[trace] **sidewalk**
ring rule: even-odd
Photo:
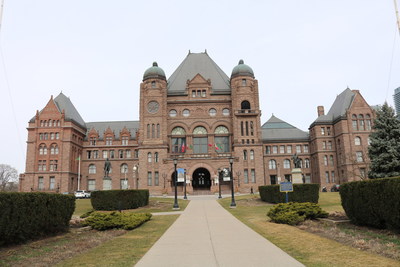
[[[202,197],[191,198],[191,201],[183,213],[176,221],[143,257],[135,266],[140,267],[165,266],[179,267],[183,266],[187,267],[198,266],[204,267],[223,266],[229,267],[242,266],[248,267],[265,266],[304,266],[261,236],[249,228],[234,217],[217,203],[215,196],[204,196]]]

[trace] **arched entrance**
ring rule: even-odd
[[[192,175],[192,185],[194,190],[210,190],[211,186],[211,177],[210,173],[207,169],[203,168],[199,168],[195,170]]]

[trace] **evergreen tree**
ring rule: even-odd
[[[395,117],[394,110],[385,102],[383,106],[377,112],[377,116],[373,127],[374,131],[370,135],[370,145],[368,150],[371,163],[369,175],[370,178],[379,178],[400,176],[400,121]]]

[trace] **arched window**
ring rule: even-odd
[[[366,130],[371,130],[372,125],[371,124],[371,116],[368,114],[366,114]]]
[[[155,152],[154,155],[154,162],[159,162],[159,156],[158,152]]]
[[[307,157],[305,160],[305,168],[310,168],[310,161]]]
[[[324,159],[324,165],[327,166],[328,166],[328,158],[325,154]]]
[[[269,160],[269,169],[274,169],[272,170],[276,169],[276,161],[274,160]]]
[[[254,160],[254,150],[250,150],[250,160]]]
[[[352,116],[352,126],[353,130],[357,131],[358,129],[357,117],[354,113]]]
[[[60,121],[58,119],[57,121],[57,125],[59,128],[60,124]]]
[[[128,166],[125,162],[123,165],[122,163],[120,167],[120,171],[123,175],[124,174],[128,173]]]
[[[150,138],[150,124],[147,124],[147,138]]]
[[[52,127],[52,120],[49,120],[48,122],[48,126],[51,127]]]
[[[361,145],[361,138],[357,136],[356,136],[354,140],[355,145]]]
[[[361,114],[358,115],[359,123],[359,130],[362,130],[362,132],[365,128],[364,116]]]
[[[157,138],[160,138],[160,124],[157,124]]]
[[[51,144],[50,153],[51,155],[58,154],[59,151],[58,148],[57,144],[53,144],[52,146]]]
[[[223,153],[228,152],[230,151],[229,138],[229,131],[227,127],[223,126],[217,126],[214,132],[215,134],[214,140],[215,140],[216,151],[219,153]]]
[[[209,153],[208,152],[208,142],[207,131],[205,127],[199,126],[193,130],[193,152],[199,154]]]
[[[333,155],[330,155],[329,158],[329,164],[332,166],[334,166],[334,160]]]
[[[184,153],[186,150],[186,131],[181,127],[175,127],[171,132],[171,147],[172,153]]]
[[[241,102],[241,107],[242,111],[244,109],[251,109],[251,105],[250,105],[249,101],[245,100]]]
[[[151,138],[155,138],[155,124],[152,124],[152,128],[151,129],[152,133],[151,134]]]
[[[47,148],[45,144],[41,144],[39,147],[39,155],[47,155]]]
[[[151,163],[152,161],[152,154],[150,151],[147,155],[148,162]]]
[[[244,123],[245,122],[241,121],[241,135],[244,136]]]
[[[254,134],[254,128],[253,123],[254,122],[250,121],[250,135],[253,136]]]
[[[247,150],[243,150],[243,160],[246,161],[247,161],[247,157],[248,159],[247,154]]]
[[[90,164],[89,167],[89,174],[95,174],[96,172],[96,166],[94,164]]]
[[[289,159],[285,159],[283,163],[284,167],[284,169],[290,169],[291,167],[291,163]]]

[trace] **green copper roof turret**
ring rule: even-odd
[[[231,78],[234,78],[238,76],[249,76],[253,78],[254,78],[254,73],[252,69],[252,68],[245,64],[244,65],[244,61],[241,59],[238,64],[238,65],[234,67],[232,71]]]
[[[154,78],[166,80],[166,77],[164,71],[159,67],[158,66],[157,62],[153,62],[153,66],[147,69],[144,74],[143,77],[143,81],[150,78]]]

